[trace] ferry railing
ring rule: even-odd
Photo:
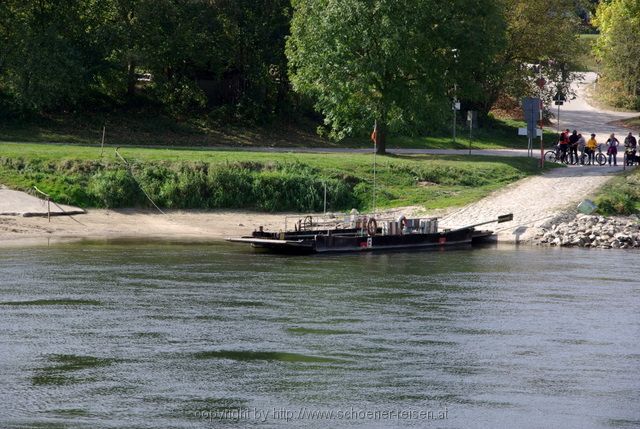
[[[329,213],[325,215],[314,214],[302,215],[293,215],[285,216],[284,232],[309,232],[320,231],[339,228],[341,227],[347,229],[358,228],[366,231],[368,219],[375,219],[379,227],[385,222],[389,222],[398,221],[400,217],[387,214],[358,214],[356,215],[348,213]],[[434,219],[429,217],[423,220],[429,220]]]

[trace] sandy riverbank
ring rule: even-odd
[[[300,218],[300,214],[279,213],[275,214],[240,211],[169,211],[166,215],[156,212],[131,209],[117,210],[103,210],[95,209],[81,215],[52,217],[50,222],[44,217],[0,216],[0,246],[4,246],[71,241],[89,239],[105,240],[128,239],[152,239],[198,241],[222,240],[227,237],[246,235],[263,225],[266,230],[277,231],[285,229],[285,216]],[[415,214],[420,208],[414,207],[394,210],[384,213],[389,216],[395,216],[401,212],[409,216]],[[295,222],[295,218],[288,221]]]
[[[44,217],[0,216],[0,246],[18,242],[36,242],[44,239],[61,241],[83,239],[116,239],[120,238],[159,239],[212,240],[249,233],[260,225],[277,230],[284,227],[284,216],[280,214],[271,214],[227,211],[213,212],[179,211],[169,212],[165,215],[155,212],[128,209],[124,210],[89,210],[86,214],[73,216],[60,216],[52,217],[50,222]]]

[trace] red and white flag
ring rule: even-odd
[[[377,145],[377,134],[378,132],[377,121],[375,121],[374,126],[374,128],[371,134],[371,139],[373,142],[375,148]]]

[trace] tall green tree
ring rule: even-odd
[[[287,46],[291,80],[296,91],[309,95],[314,99],[316,107],[325,117],[325,123],[330,129],[330,136],[338,139],[355,132],[373,128],[374,121],[377,121],[377,151],[384,154],[387,132],[422,120],[431,115],[438,116],[442,114],[442,107],[446,105],[446,81],[441,78],[447,72],[452,56],[451,48],[445,41],[446,29],[441,26],[450,9],[448,2],[421,0],[293,0],[294,14]]]
[[[65,108],[72,107],[88,95],[96,71],[104,65],[104,50],[95,36],[95,30],[100,24],[100,6],[89,0],[68,0],[62,8],[58,2],[51,0],[43,0],[28,2],[13,0],[6,0],[0,7],[0,37],[2,44],[0,51],[0,92],[11,98],[19,110],[35,110]]]
[[[574,0],[499,0],[506,25],[503,30],[506,38],[506,45],[494,58],[495,67],[492,74],[483,83],[484,99],[482,105],[485,115],[489,111],[501,95],[507,95],[517,99],[529,95],[540,95],[535,83],[538,73],[532,65],[539,65],[543,76],[554,85],[546,86],[542,95],[547,100],[555,93],[560,83],[566,91],[574,76],[568,73],[569,66],[577,57],[581,49],[577,34],[579,20],[575,12],[576,4]]]
[[[640,0],[611,0],[611,1],[599,3],[595,22],[601,33],[596,46],[596,53],[601,60],[603,67],[603,77],[605,82],[614,93],[614,103],[621,107],[640,109]]]
[[[184,113],[197,109],[221,107],[233,116],[256,118],[269,117],[287,110],[290,100],[284,46],[289,29],[290,0],[248,0],[226,1],[196,0],[40,0],[33,1],[3,0],[0,4],[0,96],[20,110],[37,112],[75,108],[93,99],[109,100],[116,105],[132,99],[138,91],[171,111]],[[152,82],[142,86],[138,82],[139,72],[151,72]]]
[[[453,63],[449,66],[453,71],[452,76],[456,86],[456,92],[453,96],[461,100],[464,109],[488,112],[493,101],[486,95],[487,84],[491,85],[501,73],[504,64],[495,60],[507,49],[506,18],[500,0],[467,0],[456,2],[444,26],[448,34],[449,43],[455,48],[457,53]]]
[[[404,133],[425,132],[441,126],[454,98],[477,102],[483,99],[483,83],[493,71],[493,60],[504,44],[502,14],[495,1],[459,0],[445,2],[432,0],[293,0],[294,12],[287,48],[291,79],[295,90],[312,97],[318,110],[323,114],[330,136],[337,139],[372,128],[377,123],[376,143],[378,152],[385,153],[387,132],[399,131]]]

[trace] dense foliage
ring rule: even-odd
[[[322,115],[325,125],[321,130],[335,138],[369,132],[377,119],[381,145],[386,131],[404,134],[426,134],[450,119],[452,98],[460,99],[464,109],[476,109],[485,115],[501,94],[518,98],[533,91],[536,74],[529,64],[540,63],[549,82],[572,78],[565,72],[576,51],[576,0],[237,0],[233,1],[183,0],[3,0],[0,4],[0,116],[120,108],[126,105],[158,108],[178,118],[196,114],[215,120],[267,121],[277,116],[295,118],[303,114]],[[617,0],[613,3],[633,4],[633,0]],[[555,86],[547,89],[546,96],[556,92]]]
[[[407,1],[385,0],[295,0],[291,34],[286,46],[294,89],[313,97],[333,137],[370,129],[375,120],[382,135],[388,129],[405,133],[415,131],[424,133],[441,124],[446,111],[450,111],[452,99],[460,99],[464,107],[486,114],[501,95],[505,94],[516,98],[539,93],[534,80],[541,75],[554,85],[545,87],[541,95],[548,100],[559,90],[566,91],[572,78],[568,71],[571,62],[578,52],[576,3],[572,0],[458,0],[446,2],[434,0]]]
[[[596,46],[596,52],[602,63],[602,71],[603,77],[599,84],[606,89],[600,93],[611,94],[607,102],[618,107],[640,109],[640,0],[611,0],[599,4],[595,21],[601,33]]]
[[[331,136],[342,137],[355,130],[370,127],[377,119],[379,151],[384,152],[384,134],[388,126],[392,131],[424,131],[438,124],[450,107],[450,98],[465,94],[474,95],[476,81],[489,78],[486,73],[492,69],[485,66],[500,48],[500,33],[488,30],[502,27],[496,3],[491,1],[461,0],[446,2],[434,0],[381,0],[377,1],[355,0],[295,0],[291,35],[287,47],[293,84],[296,90],[311,95],[329,127]],[[460,93],[453,93],[455,84],[460,87]]]
[[[507,42],[505,48],[498,53],[496,61],[499,65],[493,74],[493,78],[484,82],[484,96],[481,110],[489,110],[501,94],[505,94],[518,99],[525,96],[540,95],[548,104],[558,91],[568,95],[571,81],[575,79],[575,75],[571,74],[570,70],[575,68],[575,63],[582,48],[577,35],[579,19],[576,13],[576,0],[525,1],[521,0],[500,0],[507,25],[505,30]],[[540,77],[544,78],[547,83],[541,91],[535,81]]]
[[[22,183],[39,185],[50,192],[55,201],[83,206],[112,208],[127,207],[153,207],[146,194],[159,206],[176,209],[197,208],[205,209],[226,208],[244,208],[266,211],[319,211],[323,209],[325,184],[327,189],[329,208],[344,209],[363,205],[354,197],[353,186],[335,177],[323,177],[318,170],[304,164],[295,163],[267,164],[245,162],[213,165],[208,163],[196,162],[169,163],[165,162],[149,162],[135,163],[129,168],[122,164],[104,163],[76,160],[68,160],[60,162],[18,158],[0,158],[0,170],[17,175]]]
[[[101,101],[114,104],[131,102],[139,92],[175,113],[191,112],[195,109],[221,110],[230,117],[237,113],[250,118],[265,118],[287,109],[289,105],[284,40],[288,30],[290,13],[289,0],[184,1],[168,0],[67,0],[63,3],[53,0],[24,1],[20,0],[5,0],[0,3],[0,94],[3,111],[25,112],[54,111],[99,105]]]

